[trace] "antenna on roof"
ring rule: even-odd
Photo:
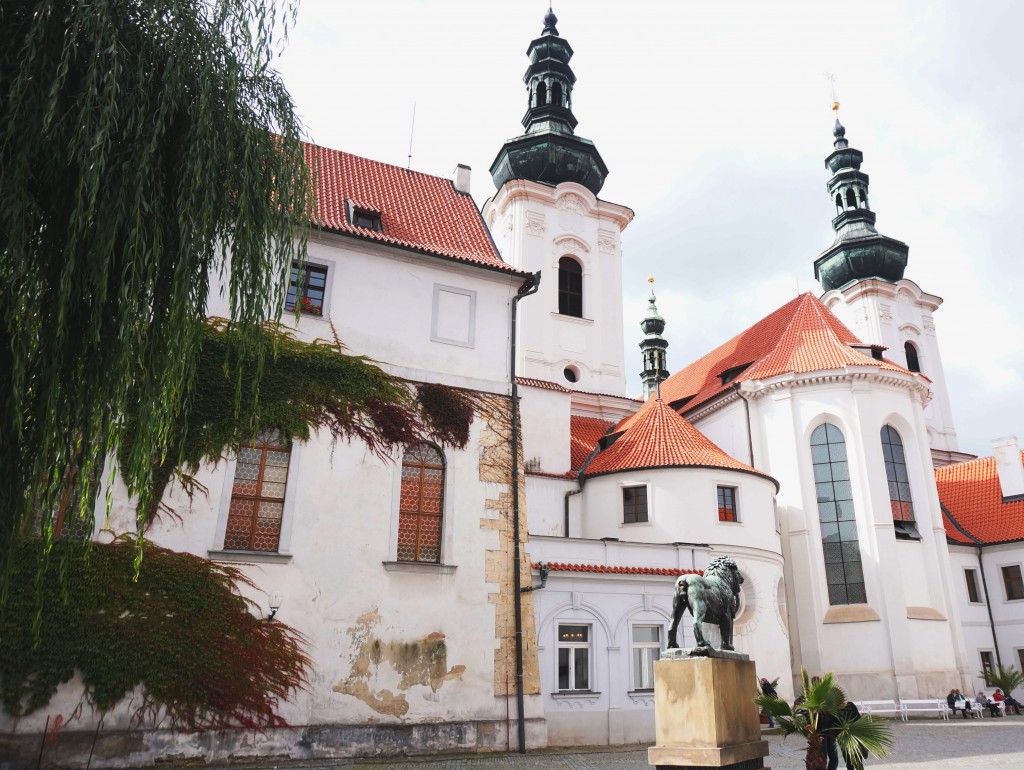
[[[416,102],[414,101],[412,112],[408,158],[407,168],[411,170],[411,162],[415,121],[416,107]]]

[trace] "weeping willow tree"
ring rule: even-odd
[[[130,491],[147,503],[156,459],[166,456],[170,438],[188,417],[184,405],[193,382],[211,276],[221,276],[231,309],[230,346],[238,361],[235,406],[258,396],[264,322],[278,315],[291,261],[303,258],[311,210],[310,179],[302,158],[301,129],[288,93],[270,65],[282,34],[294,20],[295,5],[263,0],[3,0],[0,11],[0,363],[0,601],[6,593],[13,546],[38,521],[49,539],[55,511],[72,499],[90,516],[90,488],[105,457],[117,454],[126,424],[133,432],[130,452],[120,452],[120,471]]]

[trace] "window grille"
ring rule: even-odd
[[[275,431],[262,433],[252,444],[241,446],[238,451],[224,543],[225,550],[241,550],[274,552],[278,551],[286,486],[290,460],[290,445]]]
[[[397,561],[440,563],[443,510],[443,494],[445,475],[444,458],[438,449],[429,444],[421,443],[408,448],[403,458],[400,500]]]

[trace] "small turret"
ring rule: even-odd
[[[669,343],[662,336],[665,326],[665,319],[659,314],[655,304],[656,298],[653,291],[654,278],[652,276],[647,279],[651,286],[647,314],[640,324],[645,336],[639,346],[642,352],[643,368],[641,375],[644,388],[645,401],[658,392],[658,385],[670,376],[667,367],[667,348]]]

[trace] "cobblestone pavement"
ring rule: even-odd
[[[1007,717],[998,719],[968,720],[913,719],[905,723],[892,721],[895,739],[892,755],[887,760],[869,759],[866,768],[884,768],[888,770],[954,770],[984,768],[1024,768],[1024,717]],[[646,748],[617,748],[592,747],[542,750],[525,754],[502,754],[419,757],[395,759],[328,760],[287,762],[266,761],[260,764],[203,766],[209,768],[304,770],[459,770],[649,770]],[[770,744],[770,754],[764,763],[773,770],[803,770],[804,745],[796,736],[785,739],[778,735],[765,735]]]

